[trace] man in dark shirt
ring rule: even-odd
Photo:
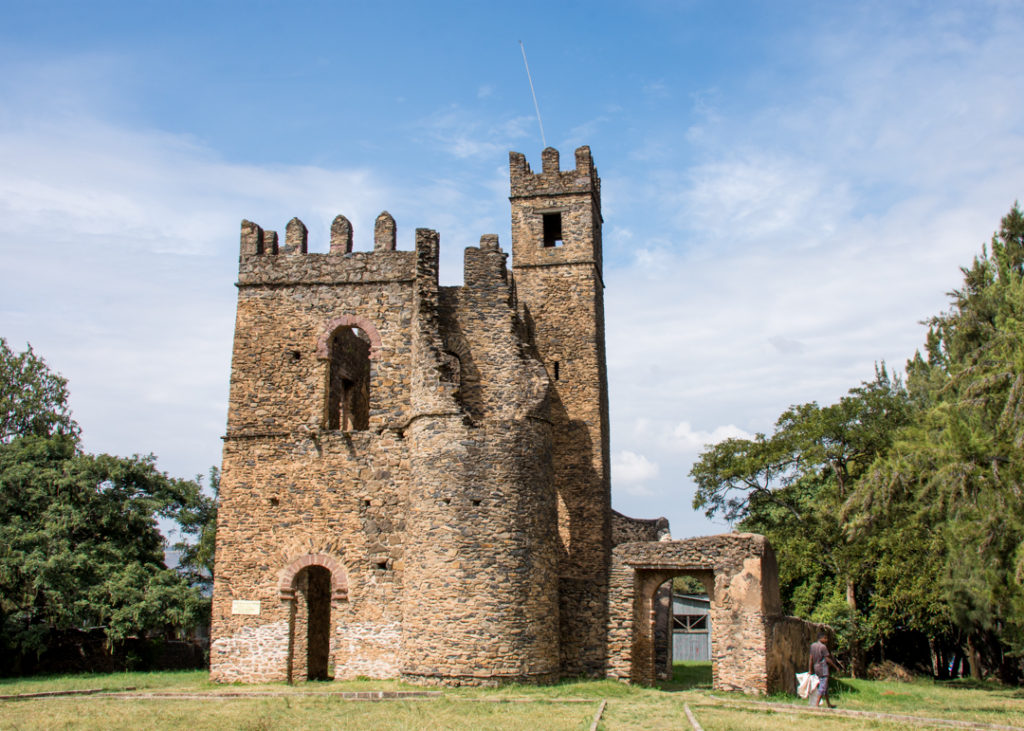
[[[829,671],[829,665],[838,670],[840,666],[834,661],[827,647],[828,635],[824,632],[819,632],[818,641],[812,644],[810,648],[809,665],[808,672],[812,672],[819,677],[819,685],[815,692],[809,696],[809,705],[819,706],[823,698],[829,708],[833,708],[828,695]]]

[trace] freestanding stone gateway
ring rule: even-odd
[[[667,664],[666,580],[681,573],[702,576],[712,593],[716,686],[761,693],[786,684],[791,664],[802,662],[803,624],[780,616],[773,555],[762,537],[733,535],[683,542],[669,541],[666,520],[631,520],[611,510],[607,382],[604,332],[600,182],[588,147],[580,147],[572,169],[561,170],[556,149],[543,150],[541,173],[534,173],[521,153],[510,153],[513,271],[494,234],[465,250],[463,287],[438,286],[439,235],[417,229],[414,251],[396,250],[396,221],[385,211],[375,220],[373,252],[353,252],[351,222],[339,215],[332,224],[329,254],[307,253],[307,228],[296,218],[288,223],[283,245],[275,233],[243,220],[229,410],[222,471],[213,606],[211,673],[214,680],[255,682],[364,676],[444,683],[545,682],[567,675],[608,676],[647,683],[665,675]]]

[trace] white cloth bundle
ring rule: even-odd
[[[807,672],[796,674],[797,686],[797,693],[802,698],[808,698],[810,694],[816,690],[819,684],[819,679],[817,675]]]

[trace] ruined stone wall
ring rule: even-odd
[[[654,600],[654,642],[656,677],[660,680],[671,679],[673,670],[673,660],[671,652],[672,634],[672,583],[670,579],[665,581],[658,590]],[[670,540],[668,520],[663,517],[652,519],[635,519],[612,510],[611,542],[613,546],[629,542]]]
[[[769,680],[768,663],[771,622],[780,612],[775,557],[765,537],[753,534],[728,534],[686,540],[620,544],[614,549],[610,587],[608,675],[646,684],[653,681],[656,673],[653,637],[653,604],[657,588],[675,575],[694,575],[704,580],[711,602],[713,683],[715,688],[765,694],[773,689]]]
[[[439,289],[436,278],[436,241],[426,237],[418,245],[416,298],[420,325],[414,340],[416,368],[412,401],[416,412],[407,432],[412,462],[402,637],[402,674],[419,681],[492,682],[503,680],[550,680],[558,676],[557,592],[555,500],[550,461],[551,425],[547,418],[547,378],[542,366],[524,351],[502,254],[494,237],[485,237],[479,248],[466,249],[465,287]],[[460,390],[466,379],[474,386],[466,395]],[[460,369],[455,375],[450,355]],[[472,380],[461,376],[471,370]]]
[[[611,511],[601,240],[600,182],[588,148],[581,147],[572,170],[560,170],[557,150],[544,150],[542,172],[534,174],[519,153],[510,154],[514,277],[493,234],[465,252],[465,286],[439,287],[439,237],[435,231],[417,230],[415,251],[395,251],[395,220],[384,211],[375,221],[373,252],[352,252],[352,225],[341,215],[332,223],[330,254],[308,253],[306,226],[293,218],[280,245],[276,234],[243,221],[228,425],[225,436],[213,606],[211,677],[221,681],[301,680],[308,675],[395,677],[451,683],[554,679],[560,675],[606,675],[647,683],[667,671],[667,580],[684,572],[704,579],[712,600],[715,687],[763,692],[789,660],[765,660],[767,643],[797,643],[790,624],[776,622],[778,593],[770,547],[758,536],[736,535],[668,542],[667,522],[632,520]]]
[[[775,616],[770,618],[768,629],[768,685],[772,692],[782,692],[796,694],[796,673],[808,671],[808,665],[810,645],[817,640],[819,633],[824,631],[833,639],[834,634],[828,625],[816,623],[790,616]]]
[[[652,519],[635,519],[612,510],[611,531],[612,546],[630,542],[661,541],[669,538],[669,524],[667,519],[663,517]]]
[[[348,587],[331,601],[331,663],[337,675],[394,674],[400,613],[399,592],[403,567],[404,503],[409,481],[409,454],[402,430],[409,417],[413,252],[350,253],[350,227],[346,251],[345,226],[336,221],[330,254],[305,254],[305,227],[289,223],[289,245],[277,249],[275,235],[243,221],[235,343],[220,495],[211,652],[211,678],[222,681],[284,680],[302,671],[304,656],[291,668],[288,657],[302,648],[306,630],[302,599],[280,587],[282,571],[302,556],[321,555],[336,563],[332,578]],[[342,326],[357,326],[370,342],[369,430],[346,431],[327,429],[330,374],[329,337]],[[351,642],[367,634],[377,638],[377,642]]]
[[[535,175],[520,153],[510,154],[513,252],[513,267],[516,291],[526,325],[552,383],[553,464],[557,494],[560,541],[560,606],[563,673],[602,675],[605,645],[604,632],[607,603],[607,575],[611,537],[608,413],[601,256],[600,182],[587,147],[577,149],[575,169],[561,171],[557,149],[545,149],[542,172]],[[558,217],[562,241],[545,247],[545,215]]]

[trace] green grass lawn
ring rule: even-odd
[[[588,729],[602,699],[607,701],[600,729],[633,730],[689,728],[683,707],[688,704],[706,730],[725,729],[888,729],[933,728],[910,720],[851,718],[824,713],[807,714],[805,702],[791,696],[757,698],[712,690],[709,663],[677,663],[673,679],[655,688],[640,688],[613,681],[566,681],[550,687],[518,686],[443,689],[443,697],[374,702],[347,701],[324,692],[380,690],[424,690],[398,681],[361,680],[303,684],[225,685],[209,683],[206,672],[129,673],[0,679],[0,695],[69,690],[102,689],[113,692],[135,687],[128,696],[78,695],[0,701],[0,729],[240,729],[264,730],[279,729],[505,729],[530,731]],[[843,680],[836,682],[835,704],[843,709],[999,724],[1024,728],[1024,691],[992,684],[931,682],[895,683]],[[273,691],[282,696],[222,697],[226,691]],[[186,694],[190,697],[144,697],[149,693]],[[767,707],[764,703],[785,704],[782,710]]]

